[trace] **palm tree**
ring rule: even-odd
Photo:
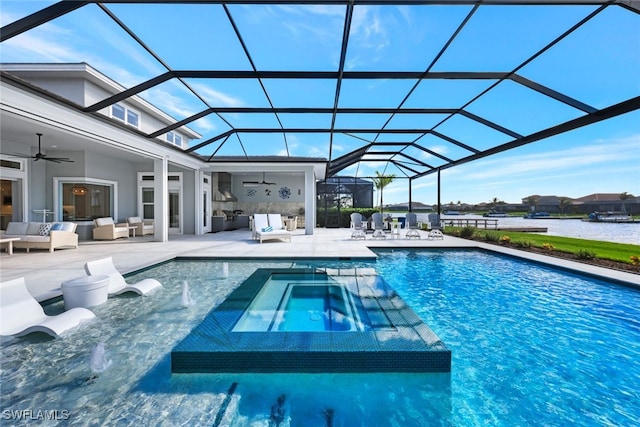
[[[494,197],[490,202],[491,209],[494,210],[495,210],[497,206],[500,202],[500,200],[496,197]]]
[[[559,206],[560,212],[561,214],[565,214],[566,209],[571,206],[572,206],[572,200],[568,198],[564,197],[560,197],[562,198],[559,198]]]
[[[532,196],[527,197],[526,202],[526,203],[529,207],[529,210],[533,212],[534,210],[535,212],[536,208],[539,198],[539,196],[532,195]]]
[[[376,178],[373,178],[373,182],[376,189],[379,190],[380,198],[380,214],[383,210],[383,188],[385,187],[393,181],[395,177],[395,174],[386,175],[379,173],[381,172],[376,171]]]
[[[631,194],[626,193],[628,192],[624,192],[620,194],[619,197],[622,202],[622,207],[621,211],[624,213],[626,213],[626,200],[635,197]]]

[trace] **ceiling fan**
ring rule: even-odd
[[[276,185],[276,183],[274,182],[267,182],[265,179],[265,172],[263,172],[263,178],[262,182],[254,181],[243,181],[243,186],[247,187],[263,185]]]
[[[34,161],[42,160],[49,161],[57,163],[68,162],[73,162],[75,161],[65,157],[49,157],[41,152],[41,139],[42,133],[36,133],[38,136],[38,151],[35,155],[15,154],[12,155],[13,157],[28,158],[34,159]]]

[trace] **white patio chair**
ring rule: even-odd
[[[110,277],[110,281],[108,291],[109,296],[118,295],[127,292],[134,292],[140,295],[145,295],[162,286],[160,282],[155,279],[149,278],[144,279],[134,284],[128,284],[123,276],[116,268],[113,263],[112,256],[94,261],[87,262],[84,267],[87,275],[106,275]]]
[[[4,337],[11,336],[21,336],[35,332],[42,332],[55,337],[60,337],[68,331],[95,317],[94,313],[85,308],[77,307],[54,316],[46,315],[43,308],[27,289],[24,277],[0,283],[0,335]]]
[[[417,221],[417,214],[409,212],[411,213],[407,213],[405,221],[405,229],[407,229],[405,234],[405,238],[408,239],[415,238],[420,239],[419,229],[419,225]]]
[[[366,239],[365,229],[362,216],[359,212],[353,212],[350,216],[351,221],[350,226],[352,230],[351,235],[351,239]]]
[[[372,237],[375,239],[378,238],[386,239],[385,230],[385,226],[383,220],[382,214],[380,213],[374,213],[371,218],[373,222],[373,224],[374,232]]]

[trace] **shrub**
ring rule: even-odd
[[[640,265],[640,256],[632,255],[631,257],[630,255],[630,260],[633,265],[636,266]]]
[[[552,251],[556,248],[555,247],[553,244],[549,243],[543,243],[542,247],[546,250]]]
[[[586,249],[581,249],[577,251],[576,255],[578,259],[590,260],[596,258],[596,253]]]
[[[500,243],[507,245],[511,243],[511,239],[508,235],[504,235],[500,237]]]
[[[487,242],[494,243],[499,242],[500,238],[500,234],[493,232],[486,232],[484,236],[485,241]]]
[[[469,239],[472,238],[475,232],[475,228],[470,226],[466,226],[462,228],[461,228],[459,232],[459,236],[463,238]]]
[[[532,244],[530,241],[514,241],[513,243],[516,247],[523,248],[529,248],[533,245]]]

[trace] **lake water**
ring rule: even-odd
[[[627,243],[640,245],[640,223],[602,223],[584,222],[579,219],[527,219],[520,217],[507,217],[503,218],[492,218],[498,220],[498,227],[545,227],[549,230],[545,234],[595,240],[608,241],[620,243]],[[470,218],[468,219],[483,218],[478,215],[465,215],[449,216],[443,215],[443,218],[460,219]],[[418,214],[418,221],[427,221],[427,214]]]

